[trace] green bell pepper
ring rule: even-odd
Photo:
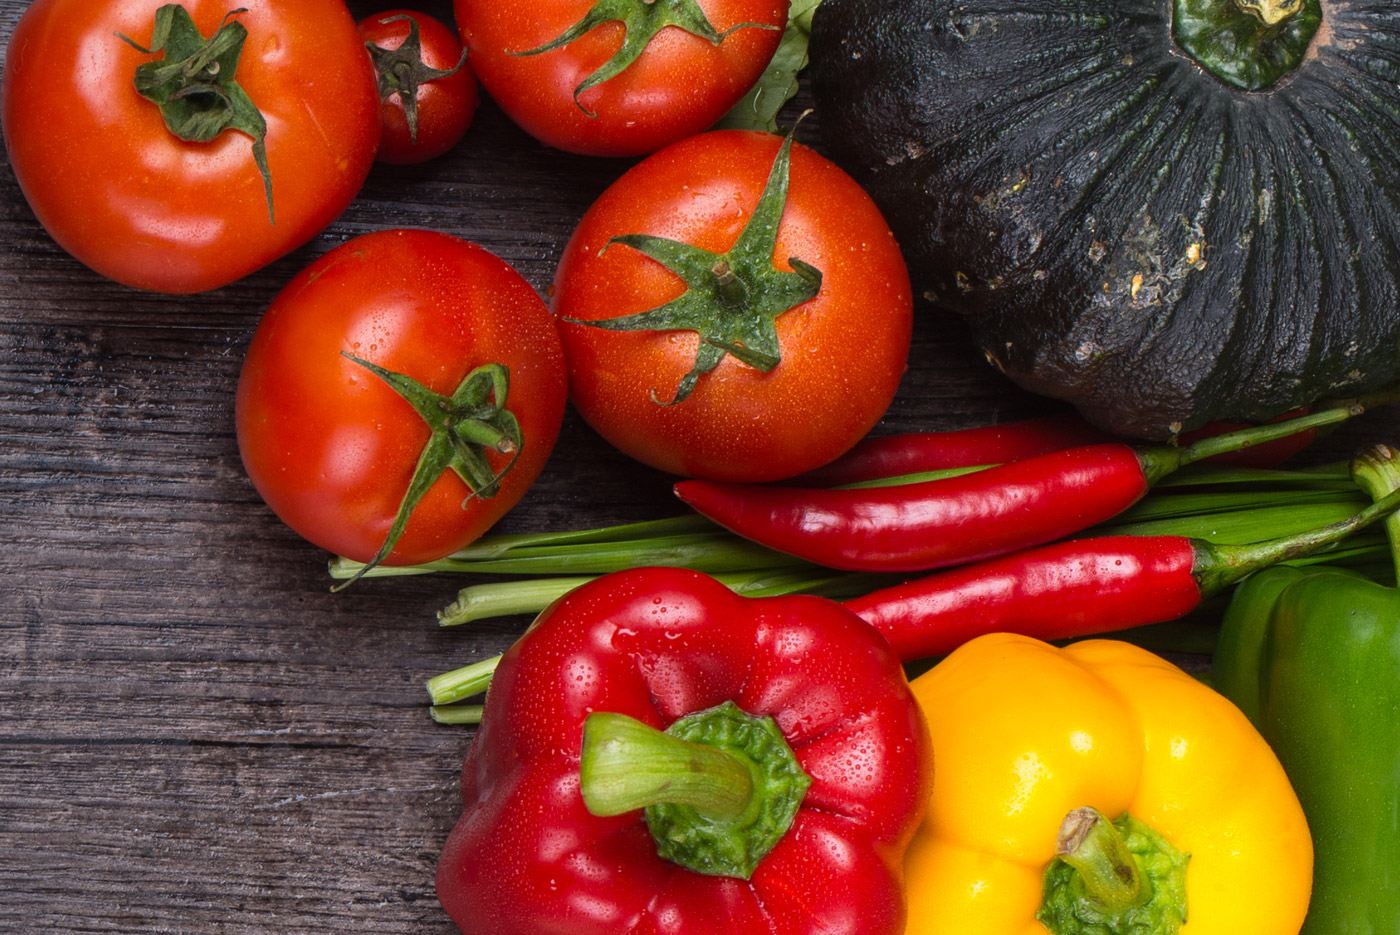
[[[1242,709],[1277,753],[1299,797],[1315,842],[1314,894],[1301,935],[1394,935],[1400,931],[1400,591],[1345,570],[1331,567],[1300,568],[1277,566],[1253,575],[1238,587],[1224,618],[1213,666],[1214,685]],[[1374,497],[1397,484],[1394,451],[1357,460],[1353,475]],[[1394,551],[1400,528],[1387,521]]]

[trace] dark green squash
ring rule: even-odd
[[[1159,440],[1214,419],[1262,420],[1303,403],[1371,388],[1400,377],[1400,0],[1303,0],[1291,12],[1284,0],[823,0],[814,19],[810,53],[818,115],[831,154],[869,189],[899,237],[915,276],[945,306],[963,313],[988,358],[1024,388],[1073,402],[1089,419],[1118,432]]]

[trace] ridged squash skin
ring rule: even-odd
[[[1032,392],[1068,400],[1094,423],[1127,435],[1160,440],[1216,419],[1259,421],[1320,398],[1348,395],[1400,378],[1400,3],[1390,0],[1309,1],[1322,18],[1297,66],[1267,88],[1244,91],[1205,70],[1174,40],[1172,0],[823,0],[814,19],[810,54],[818,113],[830,153],[872,193],[901,242],[917,284],[964,317],[991,362]]]

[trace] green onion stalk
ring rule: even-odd
[[[758,597],[810,592],[840,600],[861,595],[893,582],[899,576],[836,571],[751,543],[694,514],[598,528],[558,532],[488,535],[446,558],[417,566],[374,566],[365,577],[453,572],[493,577],[490,581],[468,584],[438,616],[442,626],[456,626],[494,617],[535,614],[570,591],[600,575],[628,568],[656,565],[688,568],[709,573],[738,593]],[[1081,535],[1183,535],[1218,543],[1244,543],[1289,536],[1342,520],[1370,503],[1351,479],[1345,463],[1300,470],[1229,468],[1206,465],[1192,466],[1164,480],[1131,509]],[[480,717],[480,705],[458,704],[485,690],[499,656],[436,677],[428,683],[434,719],[447,723],[475,723]],[[1209,653],[1214,637],[1213,607],[1203,612],[1181,621],[1140,628],[1127,636],[1154,649]],[[1385,577],[1386,543],[1380,532],[1363,532],[1340,545],[1290,563],[1344,564],[1378,577]],[[335,558],[329,567],[333,578],[353,578],[363,566],[346,558]],[[898,483],[929,478],[929,474],[890,479]]]

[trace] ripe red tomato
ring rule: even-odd
[[[99,273],[134,287],[174,293],[202,291],[224,285],[272,261],[317,234],[346,207],[360,188],[372,164],[379,137],[374,71],[342,0],[241,0],[242,11],[224,0],[185,0],[184,6],[201,38],[213,37],[226,20],[248,30],[235,65],[221,58],[218,69],[196,70],[194,80],[204,84],[233,77],[266,122],[265,146],[274,221],[250,133],[228,128],[208,142],[186,142],[167,129],[159,106],[141,95],[133,85],[139,64],[168,61],[175,43],[166,43],[165,55],[143,53],[127,41],[152,49],[159,0],[35,0],[17,23],[6,57],[0,115],[10,159],[21,188],[40,222],[61,246]],[[218,93],[204,91],[185,98],[185,103],[218,101]]]
[[[781,359],[767,372],[735,358],[761,352],[762,330],[737,339],[720,334],[734,318],[717,317],[719,342],[732,345],[711,371],[696,374],[691,395],[674,402],[704,354],[715,354],[716,341],[702,343],[696,330],[607,330],[595,323],[675,304],[730,271],[691,249],[686,281],[652,257],[660,249],[632,234],[659,236],[730,258],[754,229],[774,230],[765,222],[750,224],[771,171],[782,164],[780,138],[750,131],[720,131],[689,138],[650,157],[629,170],[590,207],[568,244],[555,278],[553,302],[568,360],[571,400],[584,419],[611,443],[642,462],[675,474],[756,482],[794,475],[826,463],[849,448],[877,422],[893,398],[906,363],[913,320],[909,276],[893,236],[878,210],[860,187],[836,166],[802,145],[792,145],[789,188],[774,242],[762,260],[779,271],[819,271],[819,292],[771,319]],[[745,283],[744,294],[769,296],[804,286],[788,272],[785,286],[760,289]]]
[[[444,154],[464,136],[479,103],[475,79],[463,56],[463,48],[455,32],[433,17],[414,11],[395,9],[360,20],[358,27],[362,39],[381,51],[370,50],[380,74],[382,138],[377,159],[388,164],[420,163]],[[411,125],[404,98],[409,97],[414,118]],[[410,41],[416,23],[417,42]]]
[[[506,470],[494,496],[475,496],[452,468],[441,472],[417,504],[387,563],[406,564],[435,560],[471,542],[517,502],[542,469],[558,434],[565,400],[566,377],[556,326],[541,298],[509,265],[480,247],[444,234],[418,230],[394,230],[363,235],[325,254],[297,275],[270,305],[250,344],[237,391],[235,420],[242,460],[257,490],[282,521],[323,549],[369,562],[385,542],[430,435],[429,426],[410,403],[375,373],[346,354],[421,382],[431,392],[451,396],[477,369],[498,363],[508,370],[509,390],[486,401],[511,413],[519,428],[516,456],[490,449],[481,451],[492,475]],[[463,435],[481,423],[463,424]]]
[[[710,127],[753,86],[774,54],[786,23],[789,0],[691,0],[722,40],[717,43],[674,26],[661,28],[646,44],[639,57],[619,73],[577,95],[575,90],[619,51],[626,31],[621,20],[605,21],[556,49],[523,55],[557,40],[588,14],[596,0],[559,0],[522,4],[484,0],[454,0],[456,20],[475,72],[489,94],[518,125],[549,146],[587,155],[624,156],[646,154]],[[662,6],[645,0],[634,0],[638,8]]]

